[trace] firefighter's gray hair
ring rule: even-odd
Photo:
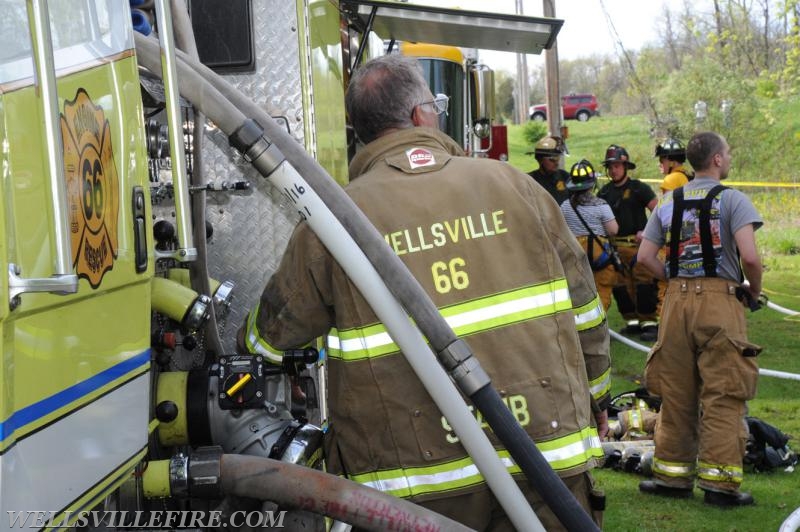
[[[686,157],[693,168],[697,172],[708,169],[711,165],[713,156],[723,152],[726,146],[726,140],[720,135],[714,132],[702,132],[694,135],[690,140],[686,148]]]
[[[395,54],[391,54],[373,59],[358,68],[352,76],[345,100],[347,111],[352,125],[359,139],[366,144],[376,139],[382,131],[392,128],[404,129],[413,127],[412,114],[415,107],[429,98],[430,94],[427,84],[422,75],[421,67],[416,59]]]

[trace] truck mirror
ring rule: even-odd
[[[491,123],[494,112],[494,72],[485,65],[475,65],[471,70],[471,83],[473,87],[472,95],[474,95],[471,107],[471,117],[473,125],[482,122],[486,122]],[[474,132],[478,135],[477,131]]]

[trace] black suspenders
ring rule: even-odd
[[[728,188],[722,185],[717,185],[710,189],[704,198],[688,200],[684,199],[683,186],[673,191],[673,209],[670,233],[670,249],[669,268],[670,278],[675,278],[678,273],[678,255],[683,217],[683,212],[687,209],[699,209],[699,225],[702,254],[705,277],[717,277],[716,270],[717,265],[714,253],[711,231],[710,217],[712,202],[719,193]]]

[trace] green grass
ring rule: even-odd
[[[703,505],[701,492],[697,489],[692,500],[678,501],[640,494],[638,490],[639,475],[601,469],[596,471],[597,482],[609,498],[603,529],[610,531],[751,531],[778,530],[781,524],[800,504],[800,472],[746,473],[743,488],[755,494],[756,506],[726,510]],[[800,210],[800,189],[743,189],[753,201],[765,221],[765,227],[756,233],[765,264],[764,289],[775,304],[800,312],[800,228],[797,221]],[[635,176],[647,180],[660,180],[647,123],[641,116],[591,118],[586,124],[568,120],[569,130],[567,168],[582,158],[587,158],[599,169],[607,145],[617,143],[625,146],[638,166]],[[759,359],[762,368],[800,374],[800,316],[788,317],[770,308],[748,314],[749,339],[765,348]],[[756,398],[749,403],[750,413],[777,427],[792,437],[789,444],[795,451],[800,451],[800,381],[761,376]],[[647,354],[612,341],[612,393],[617,394],[638,387]],[[510,164],[526,172],[538,166],[532,156],[523,154],[530,146],[522,140],[521,126],[509,126]],[[624,323],[613,306],[609,313],[609,324],[618,331]]]
[[[603,529],[613,531],[749,531],[778,530],[781,524],[800,504],[800,472],[746,473],[743,489],[752,492],[756,500],[756,506],[729,510],[716,509],[702,504],[702,491],[696,490],[694,498],[688,501],[675,501],[638,493],[638,482],[644,477],[600,468],[596,473],[596,480],[609,499]],[[800,374],[800,358],[796,355],[800,340],[800,316],[791,318],[768,308],[748,315],[749,340],[765,348],[760,358],[760,367]],[[800,381],[760,376],[757,397],[749,403],[750,414],[774,425],[793,438],[789,444],[795,451],[800,451]],[[781,267],[771,268],[765,272],[764,285],[769,289],[771,301],[786,308],[800,311],[800,255],[780,258]],[[646,354],[612,340],[612,394],[635,389],[640,383]],[[623,321],[612,306],[609,315],[610,326],[616,330],[622,327]]]

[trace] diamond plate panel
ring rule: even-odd
[[[234,352],[236,332],[250,309],[254,308],[267,280],[277,267],[291,232],[298,221],[296,213],[283,204],[282,196],[229,146],[225,135],[207,124],[203,153],[206,181],[218,185],[239,180],[248,180],[252,187],[249,195],[238,195],[228,192],[207,192],[207,219],[213,226],[213,235],[207,246],[209,275],[221,282],[229,280],[235,283],[231,308],[226,318],[220,321],[220,334],[226,352]],[[283,0],[260,0],[253,2],[256,72],[225,75],[225,79],[274,116],[279,115],[287,118],[293,137],[303,144],[303,115],[295,2]],[[155,205],[154,212],[157,218],[170,218],[172,209]]]
[[[209,193],[208,218],[214,227],[214,236],[208,244],[208,265],[210,275],[219,281],[232,280],[236,285],[230,312],[222,327],[221,336],[225,349],[234,350],[236,332],[250,309],[254,308],[267,280],[277,267],[291,232],[298,220],[297,215],[281,203],[282,197],[271,184],[243,161],[227,145],[227,140],[211,134],[204,149],[209,181],[233,181],[241,176],[253,184],[253,193],[248,196],[227,196]],[[301,92],[299,52],[295,3],[284,0],[261,0],[252,2],[256,60],[256,72],[225,76],[228,81],[273,115],[286,116],[291,132],[298,142],[303,142],[303,114]]]

